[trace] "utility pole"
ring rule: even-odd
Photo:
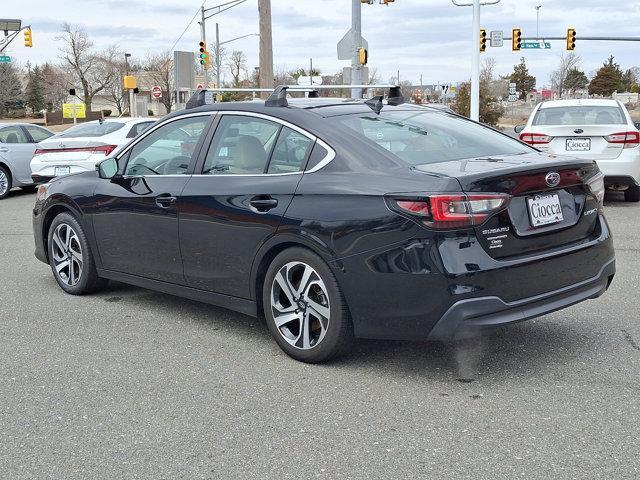
[[[259,24],[260,42],[259,55],[260,77],[260,88],[273,88],[273,60],[272,37],[271,6],[271,0],[258,0]],[[264,92],[260,94],[264,98],[267,94]]]
[[[216,39],[215,48],[216,70],[216,88],[221,88],[221,55],[220,46],[219,29],[219,25],[220,24],[216,23]]]
[[[540,10],[542,6],[542,4],[540,4],[535,7],[536,9],[536,38],[539,38],[539,24]]]
[[[351,67],[351,85],[361,85],[362,81],[361,77],[362,69],[359,60],[359,50],[362,37],[361,10],[361,0],[352,0],[352,30],[354,33],[354,37],[356,44],[353,49]],[[358,88],[351,88],[351,98],[362,98],[362,89]]]
[[[204,44],[205,51],[207,49],[206,34],[205,19],[206,20],[204,4],[201,7],[201,20],[200,24],[201,30],[201,40]],[[204,82],[205,88],[208,88],[209,81],[208,79],[208,75],[207,62],[205,61],[203,68]]]

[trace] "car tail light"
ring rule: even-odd
[[[615,133],[604,137],[608,143],[619,144],[623,144],[623,148],[632,148],[640,144],[640,132],[634,131]]]
[[[605,194],[604,176],[602,172],[598,172],[598,173],[589,179],[585,182],[591,193],[595,196],[599,203],[600,207],[602,207]]]
[[[417,217],[427,226],[437,229],[443,229],[467,227],[481,224],[491,215],[505,208],[508,204],[511,197],[505,194],[436,194],[418,198],[411,199],[405,198],[395,198],[391,200],[391,207],[396,211]]]
[[[547,144],[551,142],[554,137],[545,134],[524,132],[520,134],[520,140],[530,145],[543,144]]]
[[[107,156],[117,148],[117,145],[99,145],[101,146],[83,147],[64,148],[50,149],[35,149],[34,156],[51,153],[72,152],[89,152],[93,154],[97,154],[101,153]]]

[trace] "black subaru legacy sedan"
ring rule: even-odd
[[[446,111],[403,103],[399,96],[361,101],[313,98],[290,100],[282,86],[267,101],[208,104],[205,90],[197,92],[184,110],[169,114],[91,172],[61,177],[39,187],[33,218],[37,259],[49,264],[57,282],[66,293],[78,295],[94,292],[114,280],[229,308],[250,315],[263,317],[274,339],[287,354],[304,362],[322,362],[346,351],[354,338],[409,339],[450,339],[482,329],[536,317],[604,294],[614,277],[615,265],[611,233],[602,211],[603,177],[594,161],[550,156],[496,131]]]

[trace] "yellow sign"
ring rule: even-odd
[[[137,81],[136,77],[127,75],[123,77],[123,88],[126,89],[135,89],[137,86]]]
[[[81,103],[76,104],[68,103],[63,103],[63,118],[86,118],[86,108],[85,104]]]

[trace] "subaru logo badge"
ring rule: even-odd
[[[545,180],[546,182],[549,187],[556,187],[560,182],[561,178],[559,173],[555,172],[550,172],[546,175]]]
[[[578,134],[582,134],[584,131],[583,129],[579,128],[578,128],[574,130],[574,133]]]

